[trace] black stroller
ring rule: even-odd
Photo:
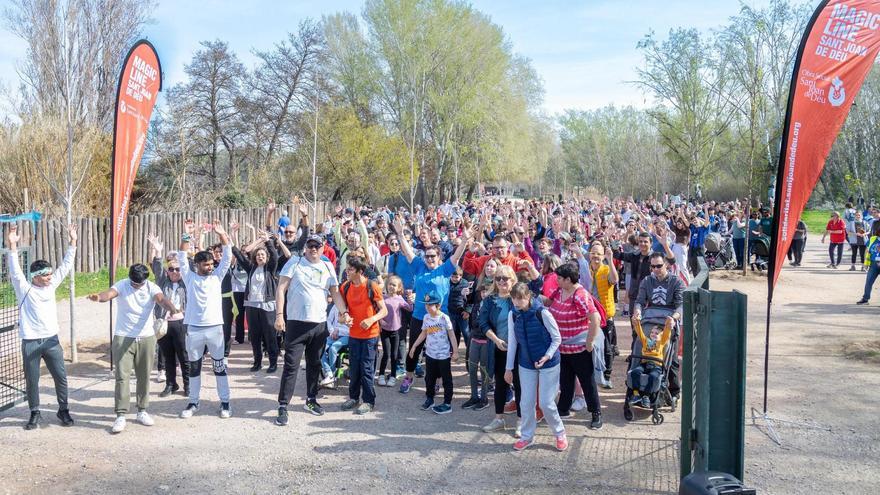
[[[704,256],[707,264],[710,270],[723,269],[733,269],[736,265],[735,254],[732,241],[730,237],[721,235],[713,232],[707,235],[704,246],[705,250]]]
[[[624,416],[627,421],[632,421],[634,417],[632,406],[643,407],[637,404],[631,404],[636,389],[643,397],[646,393],[649,398],[652,423],[658,426],[664,422],[664,415],[658,411],[662,407],[669,407],[671,412],[676,412],[677,402],[670,391],[670,372],[673,360],[677,351],[680,332],[679,323],[676,321],[665,349],[663,360],[642,355],[642,341],[637,337],[633,340],[632,353],[625,359],[628,363],[628,369],[626,381],[627,389],[624,404]],[[652,362],[661,368],[660,380],[656,383],[653,390],[646,390],[649,377],[647,373],[642,373],[640,383],[633,383],[633,369],[640,365],[642,361]],[[641,323],[645,329],[657,325],[665,325],[666,316],[672,314],[672,310],[657,308],[647,308],[645,313],[650,312],[649,316],[643,318]]]
[[[754,259],[751,263],[751,270],[762,272],[768,269],[770,254],[770,238],[766,236],[762,236],[750,240],[751,254],[754,255]]]

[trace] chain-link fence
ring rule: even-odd
[[[10,408],[24,399],[25,384],[20,347],[20,340],[18,332],[19,320],[19,306],[12,286],[9,279],[7,258],[8,251],[0,248],[0,411]],[[23,268],[29,264],[31,256],[31,249],[20,249],[18,261]]]

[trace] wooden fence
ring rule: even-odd
[[[117,262],[117,266],[128,266],[134,263],[149,263],[150,247],[146,237],[150,234],[157,235],[167,251],[177,249],[185,220],[190,219],[197,221],[210,222],[217,218],[228,231],[231,222],[238,222],[241,226],[239,236],[242,243],[250,243],[250,230],[244,226],[247,222],[259,229],[265,227],[266,207],[239,209],[217,209],[162,213],[160,212],[129,215]],[[82,217],[74,219],[78,229],[78,250],[75,269],[79,272],[95,272],[108,267],[109,257],[110,218]],[[20,245],[34,247],[34,259],[44,259],[56,267],[63,258],[67,245],[67,236],[64,219],[44,218],[34,226],[29,222],[19,222],[18,227],[22,237]],[[282,211],[287,211],[293,222],[298,222],[298,213],[294,211],[292,204],[279,204],[271,222],[276,225]],[[322,223],[327,214],[332,214],[335,203],[318,202],[316,218]],[[205,238],[206,244],[217,242],[217,235],[209,232]],[[1,227],[3,237],[2,243],[5,248],[6,229]]]

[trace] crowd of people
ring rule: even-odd
[[[130,405],[129,375],[136,374],[136,422],[151,426],[149,380],[156,355],[165,385],[160,398],[182,391],[187,400],[179,416],[188,419],[200,411],[202,365],[209,359],[220,401],[219,416],[228,419],[233,413],[227,363],[232,342],[249,340],[254,360],[249,372],[260,373],[268,357],[267,373],[278,373],[279,357],[282,365],[275,424],[286,427],[300,365],[305,361],[305,412],[320,416],[326,411],[318,401],[320,388],[335,389],[345,377],[349,388],[341,409],[365,416],[380,406],[376,387],[392,388],[403,395],[424,385],[423,409],[440,415],[453,412],[453,364],[463,357],[470,393],[458,407],[478,411],[495,408],[482,430],[488,433],[513,428],[516,451],[532,445],[537,423],[545,419],[561,451],[568,447],[563,420],[586,409],[592,430],[603,427],[600,388],[612,389],[611,370],[618,355],[618,320],[631,319],[633,340],[640,342],[645,356],[626,373],[638,384],[644,374],[651,389],[659,379],[659,367],[650,360],[661,358],[682,315],[683,290],[700,269],[707,237],[715,233],[730,239],[739,265],[750,262],[744,239],[769,236],[772,223],[768,207],[748,215],[745,201],[717,203],[668,194],[638,202],[628,199],[545,201],[517,201],[498,198],[420,208],[338,208],[321,223],[311,225],[308,206],[295,201],[293,220],[270,203],[262,230],[248,225],[185,222],[177,250],[169,250],[151,234],[151,259],[131,266],[127,278],[88,298],[94,302],[117,301],[112,347],[115,376],[115,418],[111,432],[123,432]],[[40,426],[38,383],[41,358],[54,378],[61,424],[71,426],[62,349],[59,344],[54,292],[70,269],[76,250],[76,229],[69,229],[70,246],[61,265],[55,270],[44,261],[34,261],[26,278],[17,262],[18,235],[14,227],[9,230],[9,268],[21,311],[21,333],[30,417],[26,429]],[[853,222],[841,229],[854,232],[853,265],[859,252],[868,271],[864,303],[880,270],[877,209],[853,214]],[[790,255],[793,265],[800,265],[807,230],[800,223]],[[668,382],[669,394],[678,400],[678,364],[673,358]],[[840,227],[833,218],[828,229],[833,247],[840,244]],[[661,323],[643,331],[641,321],[648,315],[660,315]],[[648,406],[647,394],[635,389],[631,404]],[[508,414],[517,416],[515,425],[506,423]]]

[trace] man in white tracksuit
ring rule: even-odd
[[[183,418],[190,418],[199,408],[202,360],[205,346],[210,354],[219,397],[221,402],[220,417],[227,418],[231,417],[230,398],[230,390],[224,353],[224,343],[221,283],[230,266],[232,257],[230,240],[225,230],[216,220],[213,225],[213,230],[219,235],[222,245],[222,256],[216,269],[211,251],[200,251],[194,256],[192,270],[185,251],[177,251],[177,257],[186,289],[187,304],[185,309],[184,322],[187,326],[186,345],[187,358],[190,366],[190,386],[189,403],[184,411],[179,415]],[[191,230],[193,225],[189,222],[185,228]]]

